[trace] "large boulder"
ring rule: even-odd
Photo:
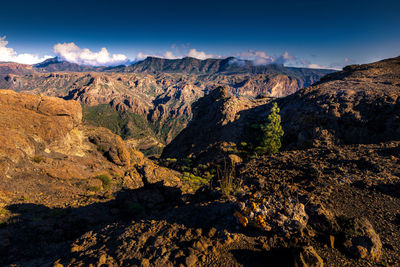
[[[34,157],[37,152],[46,148],[60,152],[68,147],[76,154],[82,153],[79,148],[70,144],[79,133],[71,131],[80,124],[82,117],[82,113],[80,104],[74,101],[65,101],[61,99],[49,97],[44,97],[35,95],[21,94],[8,90],[0,90],[0,158],[4,161],[10,161],[17,164],[21,159],[28,157]]]
[[[382,253],[382,243],[379,236],[375,231],[373,227],[369,221],[365,218],[357,219],[352,220],[348,220],[347,227],[345,230],[345,240],[344,245],[348,252],[355,257],[360,258],[365,258],[376,261],[380,260]]]
[[[128,150],[127,150],[121,137],[114,134],[109,130],[105,128],[100,128],[100,127],[89,131],[89,139],[93,144],[97,145],[98,150],[102,153],[112,162],[118,165],[130,165],[130,154]]]

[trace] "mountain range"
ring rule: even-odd
[[[400,56],[369,64],[348,66],[341,71],[329,74],[313,84],[284,97],[250,97],[264,91],[235,90],[227,82],[244,76],[217,75],[219,85],[198,95],[192,81],[212,82],[211,77],[202,81],[201,75],[176,73],[149,74],[144,73],[56,72],[5,75],[13,90],[0,90],[0,266],[266,266],[398,266],[400,262],[400,96]],[[192,115],[187,125],[163,150],[161,158],[151,160],[136,150],[138,138],[124,140],[107,129],[87,124],[101,120],[121,130],[123,123],[146,127],[170,123],[171,111],[189,115],[189,107]],[[283,134],[281,150],[275,154],[255,154],[253,149],[264,136],[259,131],[266,122],[273,102],[278,104]],[[132,91],[132,102],[111,102],[121,99]],[[152,105],[156,105],[158,113],[146,113]],[[29,94],[17,92],[29,87]],[[64,98],[48,96],[44,94],[58,94]],[[10,69],[21,71],[17,64]],[[140,109],[147,117],[138,116]]]
[[[191,104],[220,85],[227,86],[230,95],[247,98],[264,97],[282,97],[293,93],[318,81],[333,70],[322,70],[299,68],[290,68],[279,65],[254,66],[250,61],[240,61],[234,58],[201,60],[189,57],[172,60],[152,57],[147,58],[128,66],[106,67],[85,66],[63,61],[56,58],[49,59],[36,65],[26,65],[14,63],[0,63],[0,88],[11,89],[20,92],[39,94],[77,100],[83,104],[84,121],[94,126],[104,126],[126,139],[133,138],[138,148],[148,155],[158,155],[164,146],[170,142],[187,124],[192,118]]]

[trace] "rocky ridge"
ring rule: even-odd
[[[3,81],[5,87],[19,92],[39,94],[76,100],[85,105],[84,114],[98,112],[97,109],[106,109],[103,105],[109,106],[113,109],[107,109],[108,115],[113,114],[121,119],[127,118],[124,123],[111,125],[106,119],[94,118],[90,114],[84,117],[96,126],[104,126],[110,129],[126,138],[142,139],[144,137],[151,137],[163,146],[171,141],[187,124],[191,119],[192,115],[191,104],[220,85],[227,85],[229,94],[249,98],[254,98],[259,95],[279,97],[292,94],[302,87],[318,80],[312,77],[310,81],[295,78],[282,74],[278,74],[271,77],[267,74],[250,75],[246,74],[224,75],[189,75],[174,73],[169,73],[153,75],[147,74],[117,74],[93,73],[54,73],[21,75],[9,74]],[[144,142],[138,148],[144,148],[148,146],[149,142]]]
[[[85,105],[84,112],[84,120],[95,126],[103,126],[126,139],[132,138],[136,140],[137,148],[149,155],[159,155],[163,147],[167,144],[185,127],[192,117],[191,104],[195,101],[220,85],[227,85],[231,95],[253,98],[260,95],[275,97],[282,97],[293,93],[300,89],[316,82],[324,75],[333,71],[283,67],[279,65],[254,66],[250,61],[239,61],[233,58],[200,60],[188,57],[181,59],[169,60],[160,58],[150,57],[128,66],[104,67],[95,67],[80,65],[53,58],[32,66],[13,63],[0,63],[0,87],[21,92],[47,95],[76,100]],[[94,115],[97,113],[106,113],[103,119]],[[111,121],[108,117],[114,117]]]
[[[189,156],[214,155],[207,152],[216,150],[220,151],[219,155],[227,155],[234,152],[234,147],[241,142],[249,142],[253,138],[251,124],[257,124],[264,123],[270,109],[270,103],[275,100],[281,109],[282,125],[285,132],[283,143],[287,149],[304,148],[341,144],[373,143],[399,139],[400,133],[400,62],[400,58],[394,58],[370,64],[346,67],[343,71],[328,75],[315,85],[306,88],[286,97],[274,100],[265,99],[264,104],[254,108],[249,107],[245,110],[229,108],[220,103],[231,102],[240,107],[241,103],[245,104],[247,100],[242,100],[233,96],[229,97],[225,94],[225,100],[213,101],[213,97],[205,97],[194,104],[213,107],[209,109],[202,108],[203,113],[196,116],[189,126],[172,142],[164,150],[164,157],[184,158]],[[207,127],[207,131],[214,133],[207,139],[202,138],[199,142],[192,137],[194,132],[202,132],[204,122]],[[226,123],[221,123],[221,117],[234,119],[225,119]],[[240,118],[246,115],[246,124]],[[229,145],[232,135],[236,136]],[[192,142],[190,146],[184,144],[188,142]],[[201,118],[208,117],[207,122]],[[207,161],[214,160],[208,157]]]
[[[179,186],[180,182],[177,173],[158,166],[146,158],[129,144],[125,144],[121,138],[113,133],[108,129],[83,125],[81,105],[75,101],[67,101],[57,98],[18,93],[8,90],[0,90],[0,168],[1,176],[0,183],[1,205],[1,209],[10,204],[18,201],[49,205],[48,207],[58,207],[80,205],[85,198],[104,193],[110,194],[121,187],[135,189],[145,185],[163,181],[169,186]],[[105,192],[101,189],[110,188]]]
[[[355,95],[365,93],[364,98],[358,97],[360,105],[351,106],[347,103],[337,111],[341,117],[359,108],[365,125],[381,114],[364,113],[366,108],[382,101],[382,95],[390,94],[393,99],[398,95],[398,58],[343,70],[342,77],[333,75],[319,84],[303,90],[293,96],[292,115],[288,101],[291,96],[277,100],[264,98],[252,100],[229,96],[227,88],[221,87],[192,104],[194,119],[172,144],[179,148],[177,156],[192,164],[192,170],[186,166],[186,172],[212,167],[207,163],[223,156],[236,156],[235,164],[226,165],[207,185],[199,188],[194,194],[186,194],[175,179],[159,179],[167,171],[166,177],[173,176],[167,169],[159,167],[155,170],[140,163],[149,161],[134,150],[129,150],[131,162],[135,167],[126,172],[122,180],[115,175],[113,181],[120,181],[127,184],[110,194],[103,191],[85,205],[72,205],[55,210],[26,200],[8,201],[0,216],[12,218],[0,230],[2,240],[1,265],[41,266],[45,265],[66,266],[122,266],[261,266],[380,266],[396,266],[400,264],[398,244],[400,240],[399,188],[400,144],[392,129],[384,128],[381,132],[368,127],[360,127],[357,132],[365,131],[376,136],[377,140],[351,138],[343,140],[344,121],[337,119],[336,128],[328,128],[329,114],[321,111],[328,100],[323,97],[327,91],[342,103],[349,97],[342,91],[350,90],[346,84],[352,84],[354,77],[364,82],[362,86],[371,90],[358,89]],[[295,122],[287,121],[286,116],[298,116],[304,119],[297,122],[300,131],[321,127],[329,134],[330,139],[321,139],[319,135],[309,135],[300,142],[297,135],[287,135],[285,150],[277,154],[238,160],[239,143],[250,133],[257,134],[251,124],[263,123],[272,101],[279,101],[285,130],[294,133]],[[397,122],[397,110],[385,104],[383,109],[385,116],[379,117],[393,127]],[[102,158],[107,160],[107,155],[98,146],[101,138],[93,144]],[[315,111],[307,117],[301,117],[303,111],[298,105]],[[202,124],[211,127],[207,130],[214,134],[208,136]],[[179,163],[176,159],[166,158],[166,162]],[[128,179],[137,175],[142,179]],[[356,122],[361,118],[351,115]],[[192,141],[187,137],[196,134]],[[7,193],[0,196],[5,199]]]

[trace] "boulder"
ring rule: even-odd
[[[88,137],[89,141],[96,145],[98,150],[108,159],[112,162],[116,164],[125,166],[130,164],[130,154],[128,150],[127,150],[121,137],[114,134],[109,130],[104,128],[96,128],[96,130],[91,130]]]
[[[382,253],[382,243],[379,236],[375,231],[373,227],[369,221],[365,218],[350,220],[351,227],[347,228],[345,233],[346,235],[346,241],[343,243],[348,252],[355,257],[360,258],[365,258],[376,261],[380,260]]]

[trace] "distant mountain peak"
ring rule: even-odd
[[[32,65],[36,68],[40,68],[48,66],[48,65],[53,64],[60,63],[60,61],[58,57],[57,56],[52,58],[51,58],[44,60],[45,61]]]

